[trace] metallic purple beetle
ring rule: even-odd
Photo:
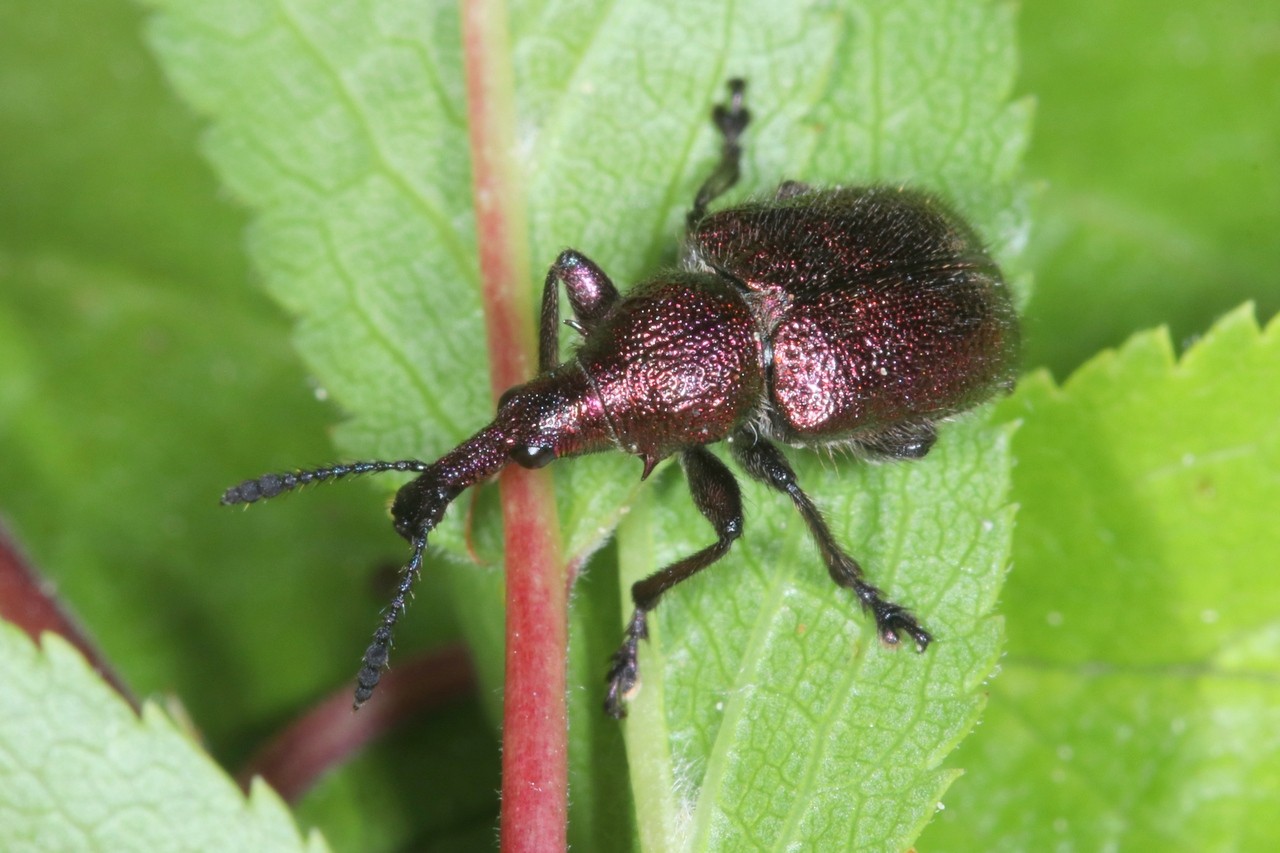
[[[740,80],[733,80],[728,104],[717,106],[712,117],[724,140],[720,163],[698,192],[690,214],[682,269],[663,273],[621,295],[601,268],[574,250],[563,251],[547,273],[540,315],[540,376],[503,394],[494,421],[434,464],[414,460],[362,462],[260,477],[227,490],[223,504],[251,503],[309,483],[372,471],[412,471],[420,475],[399,490],[392,508],[395,529],[414,546],[394,597],[364,656],[355,691],[356,707],[369,698],[387,663],[393,631],[423,558],[427,537],[460,492],[497,474],[510,461],[535,469],[558,459],[619,448],[642,459],[646,478],[660,460],[678,453],[696,506],[715,529],[716,542],[632,586],[635,609],[609,671],[605,710],[614,717],[625,716],[625,701],[636,685],[638,641],[647,637],[646,617],[667,590],[721,558],[744,529],[740,490],[731,472],[705,445],[727,439],[732,457],[752,477],[789,496],[808,526],[831,577],[873,615],[882,641],[895,646],[906,633],[923,652],[932,638],[911,613],[864,580],[860,565],[841,548],[774,441],[809,448],[842,447],[876,459],[918,459],[930,451],[938,421],[977,405],[1013,383],[1019,331],[1009,292],[973,231],[938,200],[913,190],[886,187],[819,189],[788,181],[772,197],[708,215],[707,205],[738,182],[741,136],[749,121]],[[558,364],[559,288],[563,284],[575,318],[566,322],[584,337],[574,357]]]

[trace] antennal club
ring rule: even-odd
[[[358,709],[372,694],[388,664],[395,626],[405,609],[413,585],[421,571],[429,535],[441,521],[449,505],[464,490],[496,474],[510,458],[509,438],[513,446],[524,448],[531,444],[518,430],[522,422],[490,425],[432,464],[417,460],[367,461],[335,465],[311,470],[271,474],[244,481],[224,492],[221,503],[225,505],[250,504],[307,485],[353,475],[393,471],[416,473],[416,477],[400,487],[390,509],[395,530],[412,545],[412,554],[402,571],[394,594],[362,658],[354,694],[354,707]]]
[[[358,710],[371,696],[380,679],[383,670],[387,668],[393,636],[394,626],[405,609],[413,585],[420,573],[427,535],[423,533],[412,538],[413,550],[410,560],[403,569],[394,596],[385,613],[382,623],[375,631],[372,640],[364,653],[357,677],[357,686],[354,693],[353,709]]]

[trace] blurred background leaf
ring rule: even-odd
[[[290,343],[291,323],[266,299],[248,271],[244,248],[245,216],[225,199],[201,153],[199,124],[170,91],[141,40],[143,17],[131,3],[59,0],[41,5],[5,4],[0,10],[0,512],[120,673],[139,695],[179,695],[217,758],[234,767],[270,732],[327,691],[349,682],[402,550],[387,524],[381,491],[355,485],[285,502],[251,518],[216,504],[228,481],[264,470],[333,459],[327,432],[338,413],[320,402]],[[496,816],[497,739],[474,708],[378,748],[375,773],[361,760],[323,788],[354,786],[366,845],[392,846],[427,830],[439,835],[475,826],[488,839]],[[421,595],[402,639],[408,649],[457,637],[452,609]],[[401,804],[402,780],[431,766],[443,812]]]
[[[1117,347],[1135,330],[1168,323],[1177,344],[1204,332],[1215,317],[1250,299],[1257,301],[1260,317],[1271,317],[1280,307],[1280,143],[1280,10],[1264,0],[1229,0],[1209,8],[1193,0],[1139,0],[1118,4],[1098,1],[1079,4],[1028,3],[1020,8],[1021,89],[1037,99],[1036,128],[1026,162],[1028,177],[1044,181],[1027,258],[1037,280],[1027,319],[1027,366],[1048,366],[1060,379],[1102,347]]]

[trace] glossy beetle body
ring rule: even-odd
[[[818,189],[784,182],[775,197],[708,214],[707,205],[738,181],[739,137],[748,123],[741,81],[733,81],[730,101],[712,114],[724,140],[720,165],[701,188],[691,209],[682,267],[635,286],[623,297],[600,267],[573,249],[562,253],[547,273],[541,311],[538,377],[503,394],[492,423],[437,461],[365,462],[256,478],[226,491],[224,504],[249,503],[305,484],[349,474],[393,470],[419,474],[398,492],[391,511],[397,531],[414,545],[395,596],[363,659],[355,695],[357,706],[370,696],[386,664],[394,627],[422,561],[428,535],[456,495],[514,463],[537,468],[557,459],[616,449],[641,457],[645,478],[660,460],[676,454],[685,470],[695,505],[715,530],[716,542],[633,585],[635,609],[609,672],[605,710],[619,718],[638,680],[638,645],[647,635],[647,616],[667,590],[721,558],[744,530],[740,490],[728,468],[704,446],[727,439],[732,456],[748,475],[789,496],[806,523],[833,581],[853,591],[887,644],[896,645],[905,632],[922,652],[932,639],[912,614],[865,580],[860,565],[841,548],[774,441],[802,447],[846,447],[872,457],[906,459],[923,457],[934,443],[936,421],[966,410],[1012,384],[1018,341],[1017,321],[1007,289],[970,228],[933,197],[889,187]],[[558,363],[560,286],[575,316],[567,323],[583,336],[571,358]]]
[[[813,190],[785,183],[780,200],[744,205],[705,217],[687,238],[685,272],[664,274],[618,297],[602,271],[576,252],[564,252],[552,270],[572,291],[584,277],[610,288],[612,307],[576,324],[586,335],[568,370],[554,375],[561,386],[553,391],[544,376],[508,396],[541,400],[574,386],[576,417],[557,416],[528,433],[513,429],[508,437],[550,450],[545,460],[616,448],[642,457],[646,475],[658,461],[686,447],[722,441],[749,422],[759,435],[797,446],[849,446],[872,455],[915,458],[928,450],[936,420],[966,410],[1012,383],[1018,340],[1016,315],[999,273],[967,226],[931,196],[883,187]],[[505,416],[518,423],[527,417],[514,407]]]
[[[751,417],[760,404],[765,390],[761,338],[746,300],[731,285],[713,276],[674,273],[639,285],[590,326],[583,325],[584,341],[569,363],[575,369],[557,377],[566,385],[580,384],[583,401],[574,408],[584,416],[567,430],[559,417],[534,429],[543,439],[555,458],[614,448],[642,457],[646,476],[659,461],[687,447],[719,441]],[[519,423],[525,416],[514,403],[548,395],[547,382],[541,377],[511,393],[500,413]],[[590,276],[604,276],[591,262],[571,250],[562,254],[554,269],[591,265]]]
[[[688,247],[693,259],[736,281],[753,294],[757,324],[765,344],[769,393],[768,430],[773,437],[794,445],[852,444],[874,453],[913,437],[927,436],[935,420],[970,408],[1012,382],[1018,342],[1016,316],[998,271],[969,227],[932,197],[914,191],[880,187],[815,190],[784,183],[777,199],[711,214],[693,230]]]

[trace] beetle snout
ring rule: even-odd
[[[508,390],[500,397],[495,425],[501,434],[508,458],[525,468],[540,468],[557,459],[607,449],[610,445],[608,426],[598,398],[582,370],[575,365],[566,365],[538,377],[528,383]]]

